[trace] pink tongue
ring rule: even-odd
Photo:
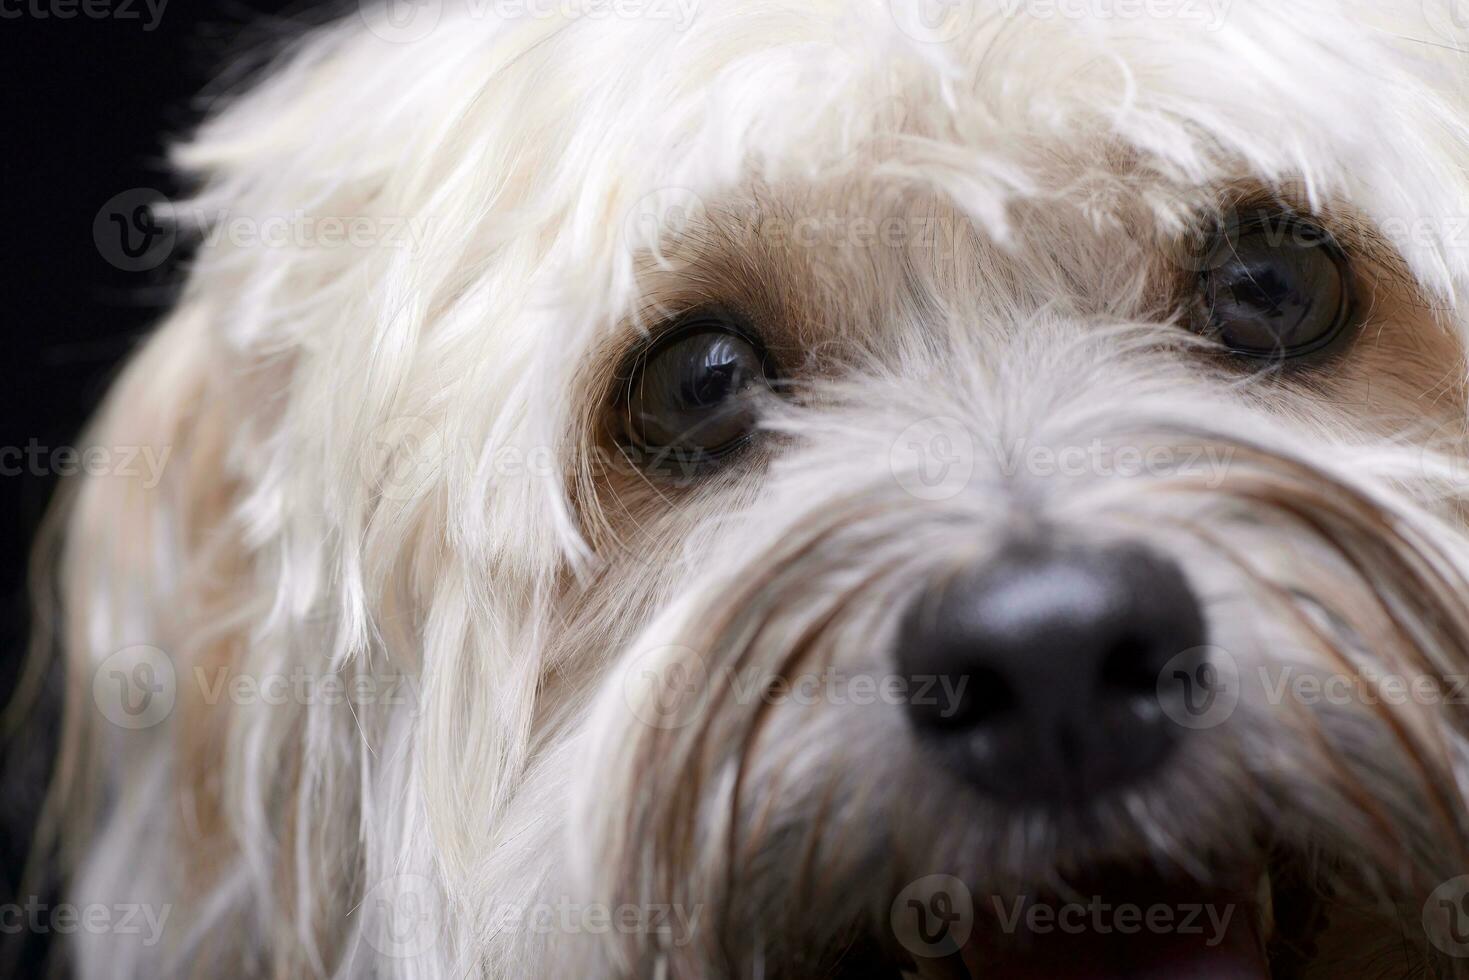
[[[1102,916],[1102,932],[1090,916],[1064,930],[1053,924],[1045,929],[1028,930],[1023,920],[1014,934],[996,939],[994,934],[977,935],[962,952],[965,966],[972,977],[988,980],[1244,980],[1269,980],[1270,971],[1257,926],[1257,911],[1251,904],[1206,899],[1169,905],[1172,926],[1148,928],[1146,915],[1149,905],[1141,903],[1142,917],[1130,921]],[[1130,935],[1118,930],[1119,924],[1132,931]]]

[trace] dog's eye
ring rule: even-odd
[[[767,359],[745,323],[725,314],[698,314],[685,318],[647,351],[634,368],[625,393],[624,415],[628,439],[636,448],[657,455],[698,462],[716,459],[742,446],[754,428],[753,395],[771,382]]]
[[[1199,329],[1237,354],[1255,358],[1282,359],[1322,352],[1347,333],[1352,319],[1351,284],[1346,256],[1327,232],[1310,222],[1291,215],[1264,214],[1253,216],[1217,236],[1201,274],[1198,319]]]

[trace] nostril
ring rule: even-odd
[[[1019,711],[1020,699],[1014,687],[1005,675],[993,669],[982,668],[973,672],[966,678],[968,682],[964,691],[959,697],[959,706],[965,706],[967,700],[967,714],[972,725],[987,725],[1001,721]]]
[[[1019,694],[1009,679],[1000,671],[987,666],[976,664],[963,674],[909,678],[917,717],[936,728],[977,728],[1001,724],[1019,712],[1021,705]]]
[[[1154,663],[1154,644],[1138,634],[1125,633],[1114,641],[1102,660],[1099,679],[1104,692],[1129,697],[1155,694],[1157,687],[1157,668]]]

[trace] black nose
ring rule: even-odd
[[[1173,722],[1171,685],[1194,673],[1207,636],[1199,603],[1175,563],[1138,545],[1091,547],[1029,544],[1010,548],[981,566],[958,574],[921,596],[906,613],[899,633],[898,670],[909,678],[909,709],[914,725],[951,765],[985,793],[1009,802],[1076,805],[1155,773],[1185,730]]]

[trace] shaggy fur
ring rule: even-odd
[[[204,239],[181,300],[119,379],[89,436],[97,444],[171,447],[161,483],[95,475],[70,487],[58,565],[69,721],[50,816],[75,904],[139,902],[172,909],[161,940],[79,933],[69,950],[83,976],[420,977],[804,977],[836,972],[841,949],[883,945],[889,906],[908,881],[946,873],[980,896],[1059,888],[1096,868],[1128,865],[1207,890],[1285,859],[1331,914],[1303,976],[1469,975],[1426,941],[1418,916],[1433,889],[1469,868],[1469,718],[1453,703],[1311,707],[1245,696],[1229,723],[1193,734],[1164,775],[1074,816],[1009,811],[968,790],[925,755],[894,706],[763,698],[750,692],[814,671],[889,674],[896,615],[923,585],[1032,527],[1091,541],[1141,540],[1179,560],[1206,605],[1212,639],[1247,678],[1258,665],[1452,681],[1469,666],[1469,534],[1462,514],[1469,230],[1469,62],[1434,0],[1236,0],[1217,19],[1184,2],[1142,17],[1037,15],[1044,4],[960,3],[930,25],[884,0],[702,0],[687,19],[618,5],[520,16],[456,0],[420,38],[369,8],[309,37],[176,152],[199,192],[172,212]],[[1354,255],[1372,306],[1353,350],[1314,372],[1242,371],[1179,324],[1193,232],[1254,200],[1285,201],[1323,221]],[[766,403],[755,448],[713,475],[652,478],[608,436],[605,415],[627,357],[672,313],[705,302],[748,311],[791,385]],[[98,666],[137,644],[165,654],[177,694],[166,719],[136,731],[107,722],[93,698]],[[1017,448],[1096,445],[1225,461],[1219,470],[1040,475],[1011,464]],[[908,493],[900,436],[937,418],[965,433],[969,480],[942,501]],[[212,230],[300,214],[365,219],[385,234],[370,243],[244,242]],[[662,929],[524,928],[504,910],[557,905],[673,909]],[[231,697],[229,681],[306,677],[307,696]],[[859,223],[895,219],[909,234],[900,243],[855,243]],[[427,939],[383,919],[403,903],[427,917]],[[368,685],[369,696],[326,697],[327,678]]]

